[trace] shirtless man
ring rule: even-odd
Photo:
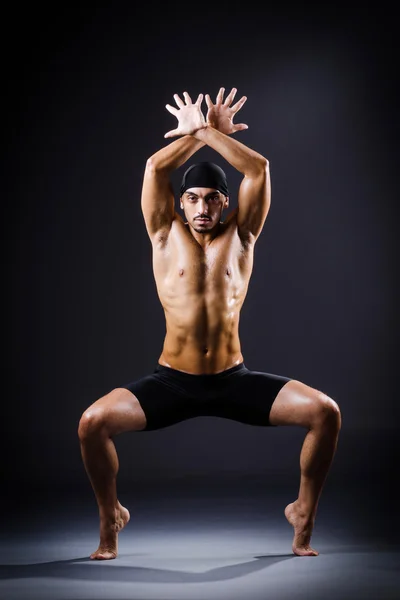
[[[165,312],[166,332],[163,349],[153,373],[136,381],[115,388],[92,404],[82,415],[78,430],[84,464],[98,503],[100,520],[100,545],[90,558],[103,560],[116,558],[118,550],[118,534],[129,520],[129,512],[117,500],[116,481],[119,463],[112,437],[122,432],[155,430],[195,416],[218,416],[260,426],[294,425],[304,427],[306,431],[300,455],[300,483],[298,497],[285,508],[285,516],[294,529],[293,554],[304,556],[319,555],[310,544],[320,494],[335,453],[341,422],[340,410],[336,402],[320,391],[294,379],[269,373],[251,371],[244,365],[238,330],[240,311],[245,298],[252,270],[254,246],[261,232],[270,207],[269,163],[265,158],[230,135],[248,127],[244,124],[233,124],[233,117],[246,101],[244,96],[232,106],[236,91],[234,87],[224,100],[224,88],[220,88],[215,103],[206,95],[208,111],[205,119],[201,109],[203,94],[193,103],[187,92],[174,96],[177,107],[165,106],[178,119],[178,127],[163,136],[178,138],[149,158],[145,169],[141,203],[145,224],[153,248],[153,269],[159,297]],[[175,210],[170,174],[181,166],[205,144],[210,147],[243,175],[238,194],[238,206],[222,221],[222,211],[229,206],[229,191],[224,171],[213,163],[205,162],[192,165],[184,174],[180,191],[180,206],[186,216],[186,222]]]

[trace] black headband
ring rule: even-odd
[[[226,196],[229,196],[229,192],[225,173],[222,168],[212,162],[204,161],[190,166],[185,172],[183,176],[180,188],[180,197],[188,189],[194,187],[203,187],[216,189]]]

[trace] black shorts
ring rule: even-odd
[[[127,384],[118,386],[130,390],[138,399],[147,419],[147,425],[142,431],[157,430],[197,416],[213,416],[230,419],[251,425],[270,426],[269,415],[271,407],[280,389],[291,379],[283,376],[250,370],[242,363],[217,374],[189,374],[157,363],[153,373]]]

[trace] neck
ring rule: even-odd
[[[212,231],[205,233],[200,233],[195,230],[187,222],[184,224],[188,227],[191,234],[198,243],[205,250],[210,244],[219,234],[222,222],[220,222],[214,227]]]

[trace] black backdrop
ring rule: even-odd
[[[343,425],[334,472],[356,480],[389,471],[395,459],[398,414],[398,266],[397,100],[394,90],[396,62],[394,17],[382,4],[378,14],[326,7],[310,10],[278,4],[257,8],[250,3],[206,6],[149,4],[135,8],[111,3],[100,8],[37,5],[4,14],[3,61],[4,100],[3,221],[6,286],[4,365],[7,383],[3,397],[5,445],[3,472],[9,491],[26,484],[47,488],[87,484],[79,453],[77,426],[81,414],[90,403],[120,384],[143,376],[155,368],[166,328],[152,273],[150,246],[140,208],[141,182],[146,158],[168,142],[163,135],[177,122],[165,108],[175,93],[210,93],[214,98],[220,86],[238,88],[237,97],[249,97],[235,120],[249,124],[249,129],[234,136],[269,158],[272,178],[272,206],[255,251],[255,265],[240,324],[243,355],[248,368],[288,375],[327,392],[342,408]],[[285,472],[297,469],[302,431],[254,428],[230,421],[201,417],[158,432],[124,435],[117,441],[121,464],[120,481],[206,473]],[[233,208],[240,178],[231,166],[206,147],[193,158],[215,160],[227,171]],[[173,174],[175,190],[183,171]]]

